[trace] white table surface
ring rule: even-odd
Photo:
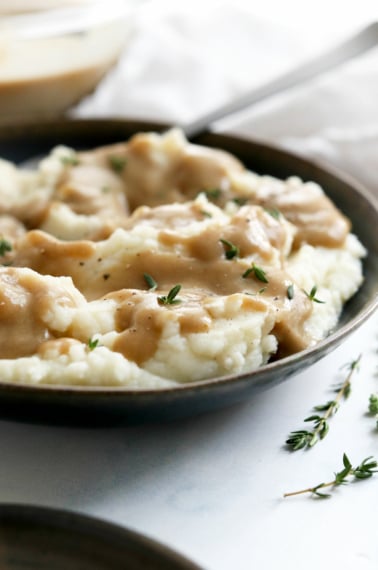
[[[374,419],[367,414],[369,394],[378,390],[378,317],[377,313],[339,348],[306,371],[240,405],[200,417],[164,424],[117,428],[83,429],[29,425],[6,421],[0,422],[0,501],[24,503],[64,508],[94,515],[139,531],[174,548],[208,570],[239,570],[287,568],[313,570],[333,568],[347,570],[376,570],[378,563],[378,526],[375,520],[378,495],[378,475],[370,480],[338,488],[330,500],[320,501],[304,496],[283,499],[283,493],[316,484],[329,479],[342,467],[342,453],[346,452],[354,464],[371,455],[378,457],[378,433]],[[120,92],[124,99],[123,115],[145,116],[175,120],[189,120],[196,104],[198,112],[206,111],[210,103],[222,103],[222,94],[230,97],[249,86],[244,72],[246,61],[247,18],[234,46],[244,55],[238,70],[229,61],[213,67],[210,49],[205,60],[209,75],[196,65],[196,58],[204,58],[199,46],[212,43],[215,58],[233,11],[217,12],[217,24],[222,33],[221,41],[213,45],[214,29],[207,26],[202,4],[201,18],[180,20],[177,11],[165,21],[174,24],[172,33],[150,21],[139,30],[131,49],[133,58],[107,79],[103,87],[79,108],[78,115],[108,115],[119,109]],[[363,167],[366,155],[375,166],[378,124],[373,84],[368,81],[372,112],[368,115],[370,154],[364,141],[363,153],[355,155],[351,133],[345,139],[340,130],[351,109],[340,104],[338,130],[328,131],[329,116],[323,116],[319,129],[304,133],[304,148],[309,156],[325,156],[312,139],[313,134],[324,141],[332,159],[354,170],[374,186],[378,180],[376,172]],[[361,371],[354,376],[351,395],[332,419],[328,436],[310,451],[290,453],[283,444],[289,432],[302,426],[313,405],[323,403],[332,397],[331,385],[341,379],[340,367],[361,355]],[[243,135],[253,132],[295,148],[302,148],[301,131],[284,133],[290,122],[277,121],[277,112],[269,123],[269,106],[243,123]],[[291,43],[265,41],[258,21],[253,30],[266,56],[263,67],[272,61],[271,73],[275,73],[278,53],[282,56],[283,69],[294,55],[299,37],[291,38]],[[183,37],[177,53],[187,67],[179,66],[174,58],[170,61],[171,45]],[[129,81],[130,90],[109,89],[117,78]],[[305,124],[307,105],[299,91],[301,115],[297,125]],[[156,61],[162,63],[164,81],[158,90],[158,74],[154,72]],[[190,93],[184,88],[187,72],[194,87]],[[160,59],[154,60],[154,40],[160,47]],[[353,73],[348,76],[352,84],[363,89],[363,82],[355,81]],[[189,47],[191,34],[196,36],[197,51]],[[141,99],[137,81],[147,86]],[[346,155],[332,150],[344,148],[344,140],[348,146]],[[277,105],[282,117],[288,117],[283,106]],[[224,69],[227,64],[230,71],[228,83]],[[309,38],[309,48],[315,44],[313,34]],[[259,57],[250,50],[253,63]],[[348,155],[359,158],[353,164]],[[149,48],[142,29],[150,39]],[[324,84],[320,84],[319,92],[324,94]],[[265,49],[268,44],[271,50],[267,57]]]
[[[370,455],[378,456],[378,434],[374,419],[367,414],[369,394],[377,389],[378,312],[362,328],[331,354],[305,372],[298,375],[240,405],[200,417],[165,424],[97,429],[82,429],[24,425],[6,421],[0,422],[0,500],[66,508],[89,514],[124,525],[156,539],[181,552],[208,570],[240,570],[286,568],[314,570],[320,567],[348,570],[376,570],[378,561],[378,527],[375,520],[378,491],[378,477],[339,488],[329,500],[316,500],[303,496],[283,499],[283,493],[319,483],[332,477],[333,472],[340,469],[343,451],[355,463]],[[360,372],[354,376],[351,394],[331,420],[329,435],[310,451],[289,452],[284,445],[285,438],[291,430],[299,428],[313,405],[323,403],[331,397],[330,386],[341,377],[339,368],[362,353]]]

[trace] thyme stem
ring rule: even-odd
[[[302,494],[313,493],[320,487],[318,486],[315,487],[311,487],[297,491],[284,493],[283,498],[300,495]],[[331,481],[327,483],[321,483],[321,488],[328,487],[334,485],[334,481]]]
[[[329,498],[330,494],[321,492],[320,489],[342,485],[349,483],[351,477],[360,480],[368,479],[378,472],[377,468],[378,464],[376,460],[371,456],[364,459],[360,464],[355,467],[353,467],[345,452],[343,455],[343,469],[335,473],[334,479],[325,483],[321,483],[313,487],[309,487],[304,489],[283,494],[284,498],[309,493],[319,498]]]
[[[329,425],[328,421],[331,416],[337,412],[342,398],[347,398],[350,392],[352,375],[358,368],[362,355],[360,354],[358,358],[347,365],[349,371],[347,376],[337,391],[336,397],[324,404],[312,407],[314,412],[324,412],[322,415],[316,414],[311,415],[303,420],[306,422],[314,422],[314,428],[312,431],[306,430],[297,430],[290,433],[285,443],[294,451],[305,448],[313,447],[316,443],[327,435],[329,429]]]

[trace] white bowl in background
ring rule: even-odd
[[[138,0],[118,0],[75,2],[45,2],[45,10],[40,3],[28,2],[24,0],[23,7],[34,6],[34,10],[10,12],[5,2],[0,7],[0,123],[43,117],[53,117],[61,115],[94,89],[106,73],[113,67],[124,48],[129,37]],[[22,3],[18,2],[18,8],[21,9]]]

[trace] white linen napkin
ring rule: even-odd
[[[363,21],[349,21],[349,26],[336,28],[328,22],[329,35],[314,22],[310,30],[302,26],[291,27],[271,15],[263,16],[245,2],[237,1],[214,2],[209,0],[191,2],[189,6],[169,0],[144,4],[135,21],[133,35],[118,66],[110,73],[94,94],[83,101],[72,113],[76,116],[120,116],[182,124],[190,121],[298,64],[362,26]],[[216,130],[227,131],[279,145],[311,158],[338,166],[362,182],[378,196],[378,48],[317,79],[271,98],[215,125]]]
[[[223,123],[222,127],[244,136],[253,134],[258,139],[277,144],[322,163],[334,165],[354,176],[378,197],[378,48],[314,81],[305,86],[298,87],[285,94],[281,94]]]

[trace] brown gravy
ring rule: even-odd
[[[263,311],[275,316],[272,333],[278,338],[280,355],[292,354],[307,347],[311,341],[306,333],[305,324],[313,309],[313,304],[294,282],[284,266],[290,249],[304,243],[332,247],[342,246],[351,224],[318,189],[312,186],[295,186],[279,191],[273,184],[271,193],[256,189],[245,205],[225,216],[226,222],[204,224],[198,233],[186,233],[185,226],[212,218],[211,205],[204,211],[195,199],[199,192],[219,190],[212,201],[218,207],[239,196],[232,176],[243,171],[243,166],[227,153],[188,144],[169,144],[157,135],[136,135],[130,142],[78,154],[79,164],[67,167],[51,196],[51,204],[62,202],[76,215],[96,215],[104,221],[102,241],[81,240],[62,241],[38,229],[40,222],[35,219],[30,232],[10,224],[9,237],[15,232],[12,267],[2,270],[1,278],[0,358],[14,358],[35,353],[47,354],[52,341],[61,336],[43,323],[40,317],[54,294],[65,296],[63,291],[52,291],[42,278],[34,277],[32,273],[18,274],[18,268],[27,267],[44,276],[70,276],[75,286],[89,301],[106,298],[115,302],[116,339],[112,348],[140,366],[156,353],[164,326],[170,318],[178,323],[180,335],[209,332],[213,318],[205,307],[205,300],[214,296],[243,295],[242,311]],[[135,228],[153,228],[157,236],[156,245],[134,251],[126,245],[115,251],[110,248],[112,223],[131,235]],[[177,284],[181,285],[180,302],[165,307],[159,300]],[[59,339],[61,352],[70,349],[72,339]],[[150,291],[146,276],[151,276],[157,284],[156,291]],[[111,165],[114,156],[121,160],[122,168],[113,169]],[[265,208],[279,209],[279,216],[272,216]],[[235,255],[229,255],[229,247],[235,247]],[[288,295],[288,287],[293,287],[294,295]],[[28,217],[25,212],[18,217],[23,220]],[[283,216],[296,227],[294,231]],[[65,302],[74,303],[68,296]]]

